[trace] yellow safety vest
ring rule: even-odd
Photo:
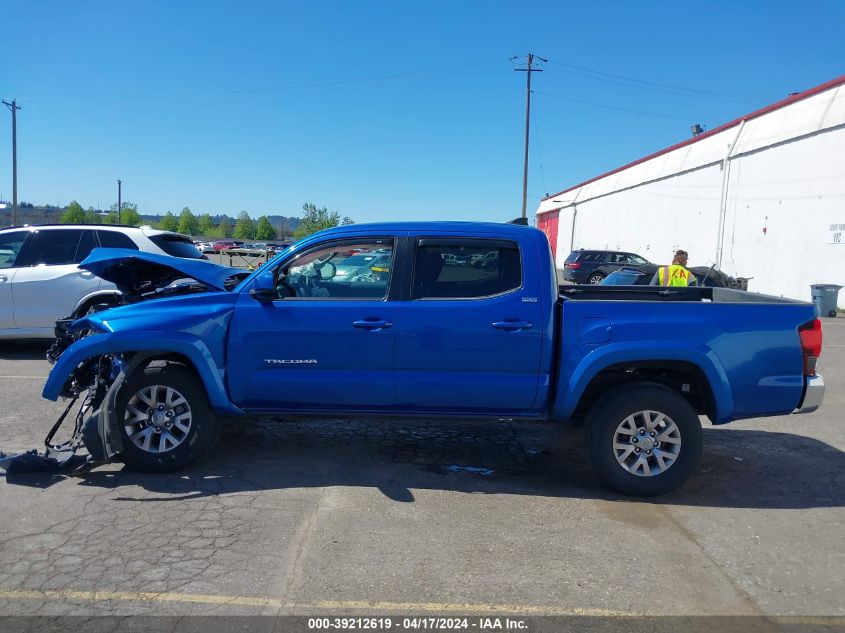
[[[695,283],[695,278],[687,269],[680,265],[672,264],[673,265],[661,266],[658,271],[658,280],[660,286],[668,286],[672,287],[681,286],[687,286],[691,283]]]

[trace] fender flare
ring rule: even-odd
[[[716,355],[709,348],[699,345],[691,345],[689,341],[669,340],[625,342],[600,346],[588,353],[567,378],[561,378],[558,386],[557,395],[553,407],[553,418],[558,419],[568,419],[575,410],[582,396],[593,379],[603,370],[614,365],[628,362],[649,361],[686,362],[699,368],[707,380],[712,392],[716,413],[714,423],[725,423],[732,419],[734,408],[734,402],[730,384],[725,371]]]
[[[74,343],[61,355],[51,371],[43,389],[42,396],[46,399],[56,401],[61,394],[68,377],[84,361],[92,357],[107,354],[130,352],[141,352],[149,356],[155,354],[178,354],[188,359],[197,373],[205,388],[209,401],[215,413],[223,415],[244,415],[243,410],[231,403],[225,385],[225,368],[219,366],[203,341],[197,337],[179,332],[172,332],[131,330],[133,331],[93,334]]]

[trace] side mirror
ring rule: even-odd
[[[258,275],[254,281],[252,289],[250,291],[250,296],[257,301],[263,303],[272,302],[275,295],[275,285],[273,271],[265,271]]]

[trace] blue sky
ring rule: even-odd
[[[550,60],[543,73],[536,74],[528,208],[533,212],[541,197],[688,137],[692,122],[713,126],[845,73],[845,2],[608,2],[357,1],[202,2],[19,2],[0,0],[4,54],[0,58],[0,97],[18,99],[19,200],[106,207],[115,202],[117,177],[124,181],[124,197],[151,214],[190,206],[195,212],[297,215],[305,200],[330,207],[358,221],[402,219],[507,220],[520,214],[525,76],[507,59],[531,51]],[[0,119],[0,198],[11,199],[11,135],[8,111]]]

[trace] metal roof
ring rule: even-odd
[[[779,126],[779,130],[763,129],[762,125],[752,126],[746,125],[742,141],[736,149],[735,155],[755,150],[805,134],[836,126],[845,122],[845,94],[837,100],[838,88],[845,83],[845,74],[822,84],[791,96],[726,123],[693,138],[688,139],[546,197],[541,202],[538,214],[549,212],[601,195],[677,173],[721,161],[724,157],[724,145],[718,137],[745,122],[773,120]],[[613,184],[604,185],[602,192],[594,191],[594,184],[637,167],[641,167],[636,176],[616,179]],[[793,109],[801,106],[804,111],[788,118],[785,114],[787,108]],[[574,192],[567,200],[553,200]],[[659,157],[667,157],[658,165],[654,164]],[[829,100],[822,96],[831,90]],[[825,100],[816,104],[817,99]],[[678,151],[688,148],[684,153]]]

